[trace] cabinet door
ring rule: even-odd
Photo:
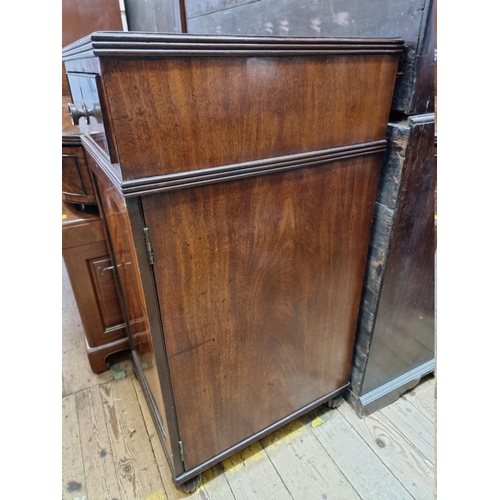
[[[154,255],[154,273],[186,469],[191,469],[347,384],[380,164],[380,155],[372,155],[327,164],[323,166],[143,196],[143,209]]]
[[[89,347],[99,347],[127,336],[119,304],[114,274],[109,268],[111,264],[104,241],[100,241],[66,249],[63,249],[63,255],[81,318]]]
[[[106,230],[111,257],[116,267],[116,275],[122,301],[123,312],[127,322],[133,354],[139,359],[135,366],[140,380],[143,385],[148,402],[154,406],[153,414],[159,427],[160,440],[164,441],[167,459],[176,475],[182,473],[174,455],[174,450],[178,450],[176,424],[172,419],[167,419],[167,411],[170,411],[169,398],[165,395],[167,384],[159,382],[167,378],[164,361],[164,348],[159,348],[155,343],[157,339],[161,340],[158,334],[153,337],[145,301],[142,281],[144,277],[140,272],[135,247],[145,247],[141,228],[134,234],[129,216],[136,204],[133,200],[126,201],[121,193],[89,155],[89,163],[93,176],[100,211]]]
[[[106,256],[107,257],[92,259],[88,262],[89,270],[92,276],[96,296],[100,305],[101,315],[104,328],[104,335],[109,337],[112,332],[118,328],[122,330],[123,337],[125,332],[124,323],[117,293],[116,285],[112,263],[110,258]]]

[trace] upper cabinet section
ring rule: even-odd
[[[170,35],[156,34],[99,32],[74,43],[62,51],[68,74],[94,73],[98,75],[98,101],[90,104],[102,111],[101,118],[110,147],[112,161],[119,160],[123,181],[179,173],[281,156],[369,142],[384,140],[403,39],[348,39]],[[70,76],[69,80],[73,96],[81,90]],[[85,133],[87,117],[81,117],[80,126]]]

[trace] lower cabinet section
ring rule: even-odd
[[[92,370],[97,374],[107,370],[106,357],[110,354],[129,348],[128,339],[119,301],[113,267],[106,243],[102,222],[97,210],[88,207],[88,211],[78,210],[74,205],[63,202],[62,237],[63,256],[85,333],[87,352]]]
[[[325,161],[320,167],[303,166],[282,171],[250,176],[231,171],[223,183],[187,179],[185,188],[161,190],[149,185],[141,186],[141,194],[126,197],[107,174],[113,167],[97,148],[84,139],[100,210],[106,229],[129,324],[134,365],[176,484],[191,488],[201,472],[317,406],[332,400],[347,390],[355,331],[380,166],[384,145],[353,147],[349,157]]]

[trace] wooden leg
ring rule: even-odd
[[[93,348],[86,345],[87,353],[91,368],[94,373],[98,374],[108,370],[110,368],[106,362],[106,358],[111,354],[130,348],[127,337],[105,345]]]

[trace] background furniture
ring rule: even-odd
[[[358,322],[358,331],[348,399],[360,416],[365,416],[394,401],[402,394],[416,385],[422,377],[434,371],[434,321],[435,311],[434,292],[435,254],[436,246],[435,223],[436,160],[434,126],[434,113],[409,117],[407,121],[389,124],[388,133],[389,142],[380,180],[371,238],[367,269]]]
[[[63,256],[84,328],[87,352],[91,369],[96,373],[100,373],[108,369],[106,359],[108,355],[129,348],[123,317],[118,300],[116,284],[100,216],[97,206],[97,201],[87,162],[87,157],[81,142],[81,130],[72,123],[68,111],[68,106],[72,103],[65,70],[63,64],[62,93],[62,194],[63,206],[62,239],[63,243]],[[91,31],[101,29],[122,30],[123,17],[118,0],[87,0],[83,1],[63,0],[62,7],[62,40],[64,46],[86,35]]]
[[[96,209],[79,210],[77,205],[63,202],[62,209],[62,247],[63,257],[79,311],[86,338],[86,347],[90,365],[94,373],[100,373],[108,369],[105,359],[109,355],[129,347],[114,277],[101,219]]]
[[[297,39],[237,37],[206,37],[100,32],[64,48],[63,55],[73,100],[72,117],[79,123],[123,303],[133,360],[176,483],[190,489],[197,485],[203,470],[311,409],[338,396],[347,388],[358,309],[389,113],[402,39]]]

